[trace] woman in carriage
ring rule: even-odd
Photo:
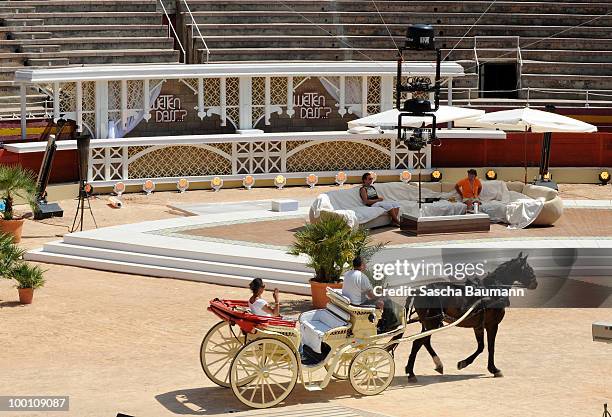
[[[255,278],[250,282],[249,287],[253,293],[248,302],[248,307],[252,313],[259,316],[272,317],[280,317],[280,310],[279,291],[276,287],[273,292],[274,304],[274,309],[268,303],[262,296],[265,290],[265,285],[261,278]]]

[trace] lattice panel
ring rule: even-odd
[[[324,142],[307,148],[288,158],[287,159],[287,172],[301,172],[324,171],[380,169],[389,169],[389,155],[362,142],[347,142],[336,141],[332,142]]]
[[[279,140],[274,142],[241,142],[236,145],[236,162],[237,160],[236,174],[278,173],[282,171],[282,151],[283,145]]]
[[[151,178],[212,175],[228,175],[232,173],[231,161],[224,157],[204,148],[191,146],[172,146],[168,147],[162,147],[146,154],[130,163],[128,169],[130,178]]]
[[[90,81],[82,82],[82,88],[83,98],[82,107],[83,111],[90,111],[95,112],[96,97],[95,96],[95,83]]]
[[[70,112],[76,111],[76,83],[72,82],[67,83],[62,83],[59,94],[59,98],[60,102],[59,107],[60,113],[64,114]]]
[[[426,168],[426,153],[416,152],[411,152],[411,155],[413,163],[413,168],[417,169],[422,168],[422,169]]]
[[[229,106],[239,106],[239,78],[235,77],[230,77],[226,79],[226,104],[229,108]]]
[[[311,77],[299,76],[295,76],[297,77],[293,77],[293,86],[294,90],[296,89],[302,84],[310,78]]]
[[[374,114],[380,112],[380,100],[381,96],[380,92],[381,78],[378,76],[372,76],[368,78],[368,83],[367,110],[368,114]]]
[[[120,119],[121,101],[121,81],[108,81],[108,108],[109,110],[108,115],[109,121],[116,121]]]
[[[252,121],[254,126],[264,115],[265,113],[265,77],[253,77],[252,80]]]
[[[106,161],[104,148],[91,148],[90,151],[91,181],[105,181],[105,161]]]
[[[271,77],[271,104],[279,106],[286,106],[287,100],[287,78],[283,77]]]
[[[220,106],[220,78],[208,78],[204,80],[204,106],[209,108],[212,107],[216,107]]]
[[[349,76],[345,78],[345,98],[346,104],[360,104],[362,101],[362,77]]]
[[[140,80],[127,80],[127,106],[129,109],[142,110],[143,108],[143,87],[144,83]]]
[[[406,145],[403,141],[396,141],[395,156],[395,169],[406,169],[410,168],[410,153],[411,153],[408,149]]]

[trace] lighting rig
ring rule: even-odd
[[[398,120],[398,141],[404,142],[410,151],[419,152],[428,145],[437,142],[436,131],[436,117],[435,113],[439,108],[441,61],[441,50],[435,47],[434,28],[428,24],[415,24],[408,27],[404,46],[399,48],[397,64],[396,95],[396,107],[399,111]],[[404,83],[402,76],[405,51],[430,51],[436,53],[436,75],[433,84],[430,77],[423,76],[409,76]],[[407,117],[432,117],[431,128],[425,128],[425,122],[420,128],[406,127],[402,124],[402,120]],[[419,208],[421,208],[421,176],[419,172],[418,186],[419,190]],[[402,102],[403,93],[410,93],[411,97]],[[432,93],[434,102],[432,107],[431,98]]]

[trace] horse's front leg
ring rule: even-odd
[[[474,328],[474,332],[477,343],[477,348],[475,352],[464,360],[458,362],[457,367],[460,370],[472,364],[475,359],[484,351],[484,329],[485,328],[481,327]]]
[[[498,329],[498,323],[488,325],[486,330],[487,332],[488,356],[488,371],[493,374],[494,377],[504,377],[501,371],[496,367],[494,363],[495,349],[495,344],[496,336]]]
[[[414,373],[414,366],[417,355],[420,349],[423,345],[423,339],[417,339],[413,341],[411,352],[409,356],[407,364],[405,368],[405,371],[408,377],[409,382],[417,382],[417,379]]]

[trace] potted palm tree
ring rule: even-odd
[[[0,199],[2,199],[4,204],[2,211],[2,217],[0,220],[0,232],[12,235],[15,243],[20,241],[24,221],[24,217],[16,217],[13,208],[15,196],[26,201],[33,207],[35,202],[36,184],[33,173],[18,166],[0,166]]]
[[[19,295],[19,299],[22,304],[32,304],[33,290],[43,286],[45,282],[44,277],[44,272],[39,266],[31,265],[23,260],[24,250],[20,248],[15,244],[11,235],[7,234],[0,234],[0,277],[10,279],[17,281],[17,287]]]
[[[317,308],[324,308],[328,301],[326,294],[326,288],[342,288],[341,276],[351,263],[354,257],[358,254],[363,258],[367,260],[385,245],[383,244],[373,244],[367,230],[362,228],[353,229],[341,218],[337,216],[327,216],[321,218],[318,222],[305,225],[301,230],[295,233],[293,243],[288,253],[296,256],[305,254],[308,258],[307,266],[315,270],[315,276],[310,280],[313,306]]]

